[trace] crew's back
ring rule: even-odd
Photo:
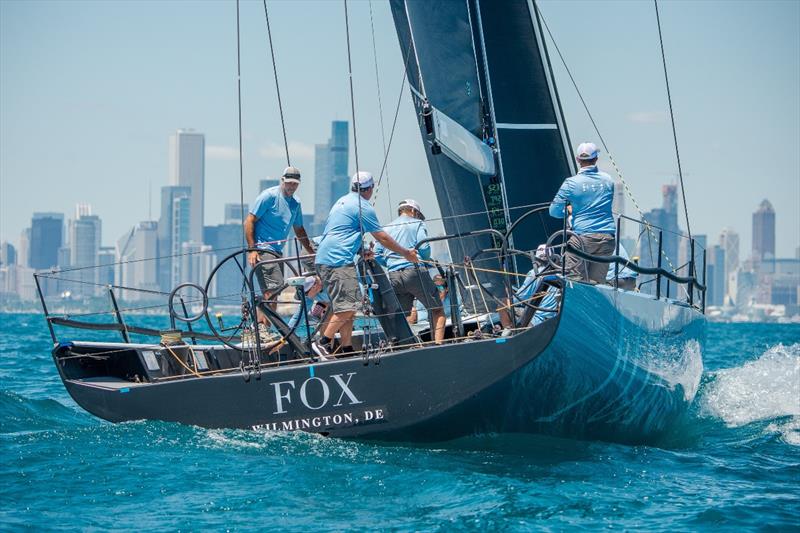
[[[571,246],[591,255],[607,256],[613,253],[616,227],[612,211],[612,205],[614,193],[614,182],[606,173],[599,170],[597,164],[599,151],[593,143],[582,143],[578,148],[576,156],[580,169],[576,175],[566,179],[559,189],[549,208],[550,215],[557,218],[563,218],[570,213],[572,218],[571,229],[574,234],[568,241]],[[607,267],[604,263],[588,262],[569,252],[566,257],[566,269],[571,277],[604,284]]]

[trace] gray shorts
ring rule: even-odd
[[[333,307],[333,313],[352,311],[358,311],[361,301],[361,294],[359,288],[355,266],[351,264],[338,267],[334,267],[326,265],[317,264],[316,269],[323,283],[324,289],[330,297]]]
[[[388,272],[388,276],[400,304],[401,308],[405,314],[410,313],[415,297],[428,311],[442,309],[442,304],[438,294],[438,290],[427,270],[422,268],[418,269],[414,267],[412,267],[401,270]]]
[[[270,264],[258,265],[255,276],[263,293],[271,294],[280,289],[284,284],[283,267],[283,263],[272,263]],[[273,251],[265,251],[259,253],[259,261],[263,261],[282,257],[282,255]]]
[[[587,261],[569,252],[565,259],[565,268],[569,277],[586,281],[591,280],[599,284],[606,283],[606,277],[610,264]],[[597,233],[571,236],[568,242],[575,248],[595,256],[609,256],[614,254],[615,248],[615,238],[613,234]]]

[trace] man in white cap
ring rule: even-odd
[[[255,267],[259,261],[282,257],[283,249],[290,230],[294,229],[295,234],[308,253],[314,253],[303,225],[301,204],[294,196],[300,184],[301,174],[297,168],[289,166],[284,171],[279,185],[267,189],[261,192],[251,206],[244,223],[245,234],[248,247],[257,250],[248,253],[247,258],[250,266]],[[281,263],[258,265],[256,275],[265,300],[271,300],[284,284],[283,267]],[[260,315],[260,321],[266,323],[266,318]],[[273,309],[276,303],[271,303]]]
[[[371,172],[357,171],[351,179],[351,192],[336,201],[330,211],[323,233],[323,237],[316,252],[315,265],[333,305],[333,315],[318,341],[312,342],[312,348],[317,355],[323,358],[331,352],[333,340],[337,332],[340,334],[341,354],[352,354],[352,329],[355,316],[361,298],[355,265],[356,256],[362,248],[362,234],[370,233],[383,246],[399,254],[412,263],[419,262],[416,250],[401,246],[382,229],[374,209],[369,203],[374,187],[374,180]]]
[[[608,174],[598,170],[597,163],[599,151],[594,143],[582,143],[577,148],[576,159],[580,167],[577,175],[567,178],[561,186],[550,206],[549,211],[551,216],[563,219],[567,214],[567,203],[570,207],[572,218],[572,230],[575,235],[569,238],[569,242],[573,247],[592,255],[603,256],[613,255],[615,244],[615,223],[612,212],[612,204],[614,193],[614,182]],[[567,253],[565,264],[568,275],[574,278],[597,283],[605,283],[608,264],[585,261],[573,254]]]
[[[387,267],[389,278],[404,313],[408,316],[411,312],[415,297],[428,311],[433,332],[433,337],[436,344],[441,344],[444,338],[446,319],[436,286],[425,268],[416,268],[414,264],[399,254],[387,249],[379,244],[375,250],[376,257],[380,263]],[[398,207],[398,217],[385,227],[384,231],[405,248],[414,248],[420,241],[429,238],[420,205],[413,198],[401,201]],[[420,259],[430,259],[430,245],[426,243],[417,249]]]

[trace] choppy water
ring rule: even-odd
[[[710,324],[703,378],[692,415],[661,445],[632,447],[601,442],[583,442],[527,436],[485,436],[425,447],[347,442],[303,434],[276,434],[231,430],[207,430],[173,424],[146,422],[111,425],[82,412],[66,394],[48,353],[49,337],[41,315],[0,315],[0,530],[35,529],[156,529],[429,530],[508,530],[596,528],[675,530],[734,529],[800,529],[800,325]]]

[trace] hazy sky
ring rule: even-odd
[[[235,4],[231,1],[57,2],[0,0],[0,239],[15,242],[35,211],[59,211],[73,217],[75,203],[90,203],[103,221],[103,244],[113,244],[131,224],[150,218],[148,190],[152,190],[152,218],[158,218],[159,188],[167,183],[168,136],[178,128],[193,128],[206,134],[206,224],[222,223],[224,203],[238,201]],[[751,215],[763,198],[771,200],[777,212],[777,254],[791,257],[800,242],[800,1],[661,1],[660,9],[693,233],[708,233],[713,244],[723,227],[732,226],[742,237],[742,258],[750,254]],[[642,209],[660,206],[660,186],[676,177],[676,168],[653,2],[541,2],[541,9]],[[343,2],[268,2],[293,162],[305,173],[299,196],[310,212],[313,200],[313,144],[327,141],[331,119],[350,119]],[[252,201],[260,178],[279,175],[285,164],[262,3],[242,2],[242,76],[245,200]],[[368,1],[350,1],[359,156],[362,168],[378,172],[383,159]],[[408,195],[421,201],[429,217],[436,216],[430,179],[408,92],[404,93],[388,169],[393,203]],[[372,1],[385,124],[388,132],[403,76],[401,55],[387,3]],[[573,142],[596,139],[575,93],[551,47],[556,74]],[[388,222],[387,188],[380,191],[379,216]],[[629,201],[627,214],[636,214]]]

